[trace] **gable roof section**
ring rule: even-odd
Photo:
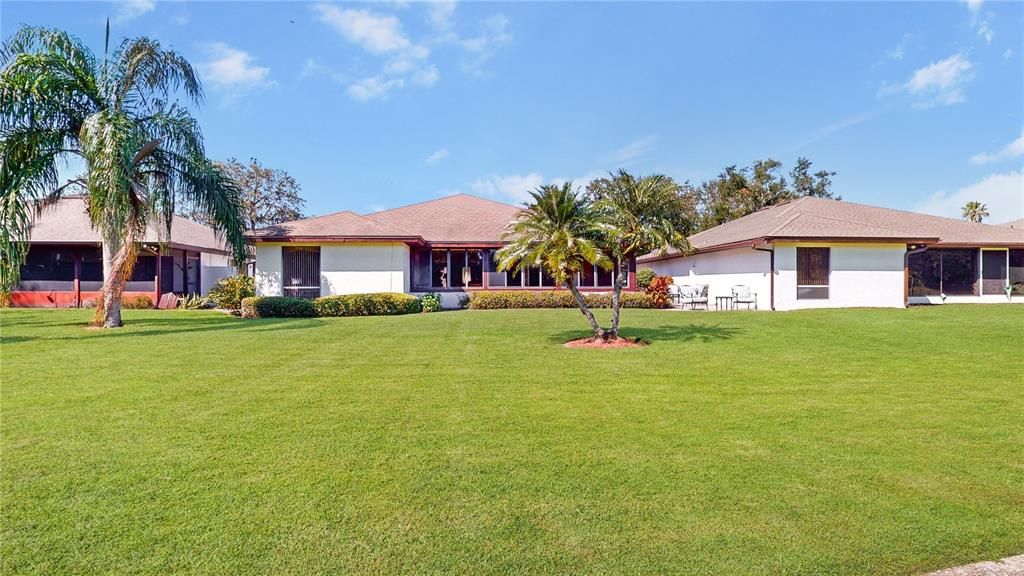
[[[1004,224],[1002,225],[1011,228],[1024,230],[1024,218],[1019,219]]]
[[[277,240],[368,239],[417,239],[417,235],[376,221],[350,211],[343,211],[326,215],[287,222],[247,232],[247,236],[258,240],[271,239]]]
[[[363,215],[348,211],[295,221],[248,232],[248,236],[259,241],[330,240],[363,240],[386,239],[398,241],[415,241],[431,243],[497,243],[510,222],[520,214],[522,208],[465,194],[456,195]]]
[[[403,228],[418,235],[429,243],[482,242],[500,242],[507,227],[522,211],[520,207],[465,194],[457,194],[438,199],[373,213],[366,216],[385,225]]]
[[[1024,229],[996,226],[842,201],[811,197],[805,197],[770,207],[691,236],[689,240],[696,252],[776,240],[889,241],[940,245],[1024,245]],[[662,258],[660,254],[653,253],[645,256],[642,260]],[[668,256],[679,253],[670,250]]]
[[[102,243],[99,232],[93,228],[87,212],[85,198],[80,196],[65,197],[53,204],[44,208],[35,220],[29,242],[40,243],[96,244]],[[151,222],[142,241],[148,243],[159,243],[163,241],[173,247],[195,249],[203,252],[228,254],[230,250],[219,233],[212,228],[178,216],[173,216],[169,240]]]

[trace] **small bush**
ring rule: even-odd
[[[641,269],[636,274],[636,278],[637,286],[642,289],[646,289],[653,279],[657,277],[657,275],[654,270],[648,269]]]
[[[435,293],[431,292],[425,294],[420,297],[420,301],[422,312],[426,313],[437,312],[441,311],[442,309],[440,296]]]
[[[217,284],[210,290],[208,298],[216,307],[233,310],[241,308],[241,303],[244,298],[255,297],[255,281],[253,277],[247,276],[232,276],[220,279]]]
[[[191,293],[178,300],[178,308],[186,310],[197,310],[209,308],[211,307],[211,303],[208,298],[202,297],[195,293]]]
[[[242,318],[296,317],[315,317],[317,313],[312,300],[290,297],[248,297],[241,301]]]
[[[395,315],[419,313],[422,309],[420,300],[412,295],[400,293],[372,293],[368,294],[353,294],[322,297],[312,301],[317,314],[322,317]]]
[[[655,307],[660,308],[668,308],[671,304],[671,300],[668,287],[672,284],[673,280],[672,276],[655,276],[649,283],[646,288],[645,293],[650,296]]]
[[[127,309],[150,309],[154,308],[153,300],[149,296],[143,295],[139,295],[129,298],[122,299],[122,308]]]
[[[474,309],[513,309],[536,308],[576,308],[576,303],[572,293],[567,290],[549,291],[506,290],[502,291],[475,292],[470,295],[469,308]],[[622,292],[621,299],[622,308],[652,308],[656,307],[650,295],[638,292]],[[611,308],[612,293],[587,293],[583,296],[588,306],[592,308]]]

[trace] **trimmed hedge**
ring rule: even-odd
[[[491,291],[471,293],[469,297],[469,309],[508,309],[531,308],[576,308],[576,301],[569,290],[547,291],[508,290],[506,291]],[[649,294],[636,292],[621,292],[622,308],[655,308],[655,301]],[[592,308],[611,308],[612,293],[585,293],[584,298],[588,306]]]
[[[411,295],[399,293],[373,293],[371,294],[357,294],[321,297],[314,300],[289,297],[254,297],[244,298],[241,302],[242,317],[247,318],[291,317],[328,317],[394,315],[417,313],[421,312],[421,304],[419,299]]]
[[[312,302],[317,314],[322,317],[397,315],[419,313],[422,309],[420,300],[412,295],[400,293],[372,293],[368,294],[356,294],[321,297]]]
[[[290,297],[248,297],[241,301],[242,318],[296,317],[315,317],[317,313],[312,300]]]

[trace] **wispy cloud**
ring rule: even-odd
[[[987,44],[991,44],[994,34],[990,24],[992,16],[990,12],[982,12],[983,0],[964,0],[970,16],[970,24],[979,37],[983,38]]]
[[[654,149],[658,140],[658,135],[650,135],[629,143],[621,148],[607,155],[606,159],[608,163],[621,167],[640,159],[650,154]]]
[[[448,157],[449,153],[446,148],[442,148],[437,150],[432,153],[425,159],[425,163],[429,165],[434,165],[438,163],[442,160]]]
[[[960,219],[962,206],[970,201],[979,201],[987,206],[993,222],[1006,222],[1024,217],[1024,172],[1018,171],[992,174],[979,181],[952,192],[941,191],[934,194],[926,200],[918,203],[913,209],[918,212]]]
[[[893,48],[886,51],[886,57],[892,60],[903,60],[906,54],[906,51],[913,37],[910,33],[905,33],[902,37],[898,45]]]
[[[798,143],[792,147],[792,150],[796,150],[817,142],[847,129],[863,123],[879,115],[880,111],[869,111],[845,117],[837,121],[821,127],[808,134]]]
[[[544,183],[544,177],[539,173],[534,172],[524,175],[491,176],[473,181],[472,190],[478,194],[492,197],[501,196],[513,201],[522,202],[530,198],[529,193]]]
[[[199,70],[205,82],[221,89],[232,91],[236,91],[267,87],[273,84],[270,78],[270,68],[256,65],[255,58],[245,51],[232,47],[222,42],[214,42],[203,47],[207,56],[207,60],[199,64]]]
[[[1022,130],[1021,136],[1008,144],[996,152],[988,153],[980,153],[976,154],[969,159],[969,162],[973,164],[985,164],[1015,159],[1024,156],[1024,130]],[[1024,197],[1024,188],[1020,192]]]
[[[1012,48],[1008,48],[1003,52],[1002,56],[1002,60],[1005,62],[1011,59],[1014,53],[1013,49]]]
[[[128,21],[139,17],[155,10],[156,6],[155,0],[121,0],[114,3],[117,7],[117,11],[114,17],[114,21],[119,23]]]
[[[897,93],[906,93],[914,98],[913,107],[918,108],[928,108],[938,105],[947,106],[967,101],[963,89],[973,78],[973,65],[961,52],[939,61],[934,62],[916,70],[906,82],[898,85],[884,85],[877,94],[881,97]]]

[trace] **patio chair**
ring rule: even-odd
[[[673,304],[677,303],[681,306],[685,305],[686,299],[688,299],[690,294],[690,287],[685,285],[669,284],[668,289],[669,296]]]
[[[755,311],[757,309],[757,297],[756,293],[752,292],[748,286],[744,285],[736,285],[732,287],[733,305],[735,308],[740,304],[746,304],[748,311],[750,307],[752,303]]]
[[[703,306],[705,310],[708,310],[708,298],[709,286],[705,284],[696,287],[690,300],[691,309],[695,310],[697,306]]]

